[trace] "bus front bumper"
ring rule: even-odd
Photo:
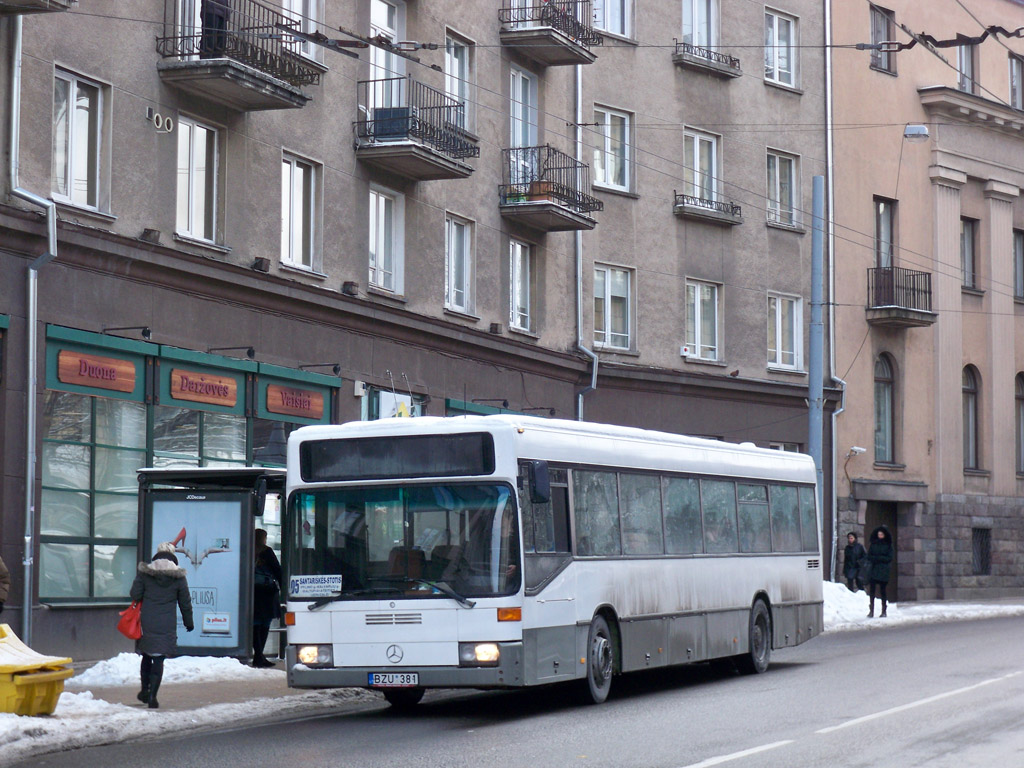
[[[288,646],[286,656],[287,681],[290,688],[313,688],[355,687],[370,688],[369,677],[371,673],[418,673],[420,688],[506,688],[523,686],[523,647],[521,642],[499,643],[501,662],[497,667],[461,667],[455,666],[391,667],[312,667],[297,663],[295,646]]]

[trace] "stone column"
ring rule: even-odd
[[[1013,291],[1014,280],[1013,257],[1013,204],[1021,191],[1016,186],[995,180],[988,180],[984,192],[987,203],[987,237],[989,248],[982,256],[986,261],[983,271],[991,275],[988,294],[988,364],[984,376],[981,403],[988,438],[982,448],[983,461],[992,474],[991,492],[996,496],[1011,497],[1016,495],[1015,408],[1014,378],[1015,374],[1015,325]]]
[[[933,494],[963,493],[962,400],[962,370],[963,366],[961,300],[962,280],[960,254],[960,191],[966,183],[966,172],[934,164],[929,170],[933,193],[933,267],[932,271],[933,311],[939,315],[933,329],[935,432]]]

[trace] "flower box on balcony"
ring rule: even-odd
[[[546,180],[530,181],[528,196],[530,201],[552,201],[553,182]]]

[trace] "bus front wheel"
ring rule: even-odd
[[[614,642],[612,633],[605,617],[598,615],[593,618],[590,628],[588,641],[587,678],[587,691],[591,702],[599,705],[606,700],[610,691],[614,666]]]
[[[766,605],[762,600],[757,600],[754,604],[750,615],[749,630],[749,651],[738,658],[738,664],[740,671],[746,674],[759,674],[764,672],[769,668],[771,654],[772,636],[771,617]]]
[[[425,689],[421,687],[416,687],[412,688],[404,688],[386,689],[382,691],[385,698],[392,708],[399,710],[409,710],[415,707],[424,696]]]

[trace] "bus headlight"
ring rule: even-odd
[[[500,649],[496,643],[459,643],[459,652],[460,666],[474,666],[478,667],[487,666],[498,666],[500,659]]]
[[[331,645],[304,645],[297,648],[297,660],[301,663],[307,666],[314,667],[333,666],[333,654]]]

